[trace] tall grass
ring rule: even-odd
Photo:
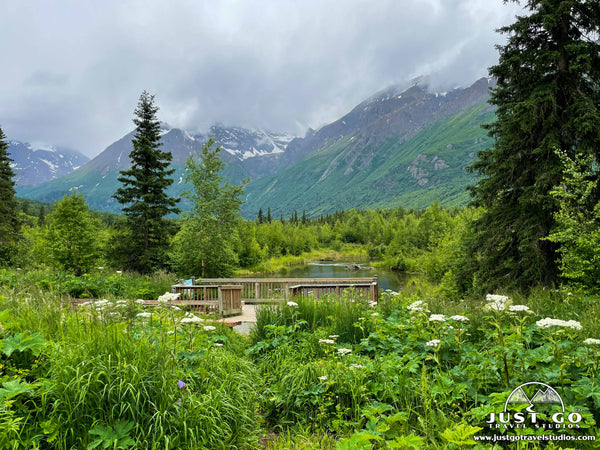
[[[303,330],[309,330],[313,332],[321,328],[330,334],[338,335],[341,341],[356,344],[370,333],[369,322],[364,320],[367,315],[372,313],[367,298],[351,290],[345,290],[342,296],[326,295],[317,298],[313,296],[296,298],[294,302],[272,306],[264,306],[257,309],[257,323],[251,334],[252,343],[266,339],[267,331],[265,327],[274,325],[279,326],[293,326]]]
[[[32,437],[25,449],[34,441],[56,449],[86,448],[97,436],[89,432],[100,430],[106,436],[118,429],[129,429],[127,438],[137,448],[177,449],[182,448],[241,448],[251,446],[258,440],[257,394],[260,390],[261,382],[255,367],[243,356],[233,332],[218,324],[215,331],[207,331],[199,325],[180,325],[175,330],[171,312],[154,311],[152,321],[108,321],[94,312],[71,311],[70,306],[62,306],[59,297],[45,295],[27,298],[5,290],[0,306],[5,311],[0,317],[0,338],[6,338],[20,332],[40,332],[48,340],[40,359],[44,367],[19,379],[21,383],[35,382],[35,393],[27,404],[28,414],[19,418]],[[0,386],[6,379],[2,366],[15,365],[17,351],[7,360],[0,355]],[[0,417],[0,428],[9,423]]]

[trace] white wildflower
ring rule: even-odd
[[[214,346],[217,347],[223,347],[223,344],[221,343],[214,343]]]
[[[371,313],[371,316],[374,317],[375,317],[379,316],[379,313],[375,312],[376,313]]]
[[[180,320],[180,323],[196,323],[203,322],[203,319],[193,315],[192,315],[185,317]]]
[[[499,301],[495,301],[495,302],[487,304],[485,307],[486,309],[491,310],[500,311],[504,311],[506,308],[506,306],[504,302]]]
[[[372,307],[370,308],[376,307],[378,303],[374,301],[370,301],[369,303],[369,307]]]
[[[327,376],[319,376],[318,379],[322,381],[326,381],[327,380]]]
[[[344,355],[348,354],[352,352],[352,349],[345,348],[341,348],[337,350],[337,353],[343,356]]]
[[[142,299],[137,299],[135,302],[138,304],[144,305],[145,303],[146,302]]]
[[[429,321],[436,321],[445,322],[447,319],[445,315],[443,314],[431,314],[429,318]]]
[[[600,345],[600,339],[590,338],[588,338],[584,340],[583,343],[589,345]]]
[[[214,326],[207,325],[202,328],[206,331],[211,331],[216,330],[216,327]]]
[[[365,366],[358,364],[352,364],[351,363],[350,368],[357,369],[364,369],[365,367]]]
[[[437,347],[440,343],[441,341],[438,339],[433,339],[433,340],[426,342],[426,344],[424,345],[431,347]]]
[[[509,311],[514,312],[524,312],[529,311],[529,307],[525,305],[510,305],[509,307]]]
[[[123,271],[120,270],[116,271],[116,274],[122,274],[122,272]]]
[[[180,296],[180,293],[174,293],[166,292],[166,293],[158,297],[157,301],[160,303],[164,304],[168,302],[170,302],[174,300],[178,300]]]
[[[176,310],[180,310],[182,309],[177,306],[173,305],[169,306],[171,307],[171,309]]]
[[[329,335],[328,337],[332,339],[335,339],[339,337],[339,335]]]
[[[509,300],[508,296],[493,294],[487,294],[486,297],[486,301],[489,302],[494,302],[505,303]]]
[[[422,311],[424,308],[424,303],[422,300],[418,300],[407,306],[407,309],[413,311]]]
[[[148,312],[142,312],[137,314],[137,317],[148,318],[152,317],[152,313]]]
[[[173,334],[176,332],[174,330],[170,330],[166,333],[169,335]]]
[[[298,304],[297,303],[292,301],[288,301],[287,304],[287,306],[294,307],[298,306]]]
[[[554,326],[563,327],[579,330],[583,329],[580,322],[572,320],[566,321],[558,319],[547,318],[536,321],[536,325],[541,328],[549,328]]]
[[[331,339],[319,339],[319,343],[331,344],[335,344],[335,341]]]
[[[469,321],[469,318],[466,317],[461,315],[455,315],[450,317],[451,321],[452,320],[463,322]]]
[[[118,305],[126,304],[127,302],[127,300],[117,300],[115,303]]]

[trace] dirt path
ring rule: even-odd
[[[219,321],[232,324],[239,323],[241,324],[233,326],[233,329],[242,334],[249,334],[250,330],[256,322],[256,305],[250,304],[251,305],[244,304],[242,307],[242,314],[221,319]]]

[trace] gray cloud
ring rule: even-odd
[[[519,10],[516,4],[505,5],[499,0],[315,0],[291,1],[285,0],[161,1],[43,1],[3,2],[4,25],[0,29],[0,47],[5,67],[0,73],[0,124],[9,138],[68,146],[93,156],[134,127],[131,121],[140,92],[145,89],[155,94],[161,120],[197,131],[205,131],[213,122],[301,133],[334,120],[376,91],[427,73],[439,89],[468,84],[487,73],[487,68],[498,60],[494,44],[503,41],[494,29],[511,22]]]

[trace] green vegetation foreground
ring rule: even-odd
[[[349,292],[344,297],[307,298],[259,310],[257,327],[248,339],[205,317],[168,306],[168,297],[162,297],[162,307],[149,308],[133,300],[96,300],[75,311],[55,294],[15,282],[12,288],[3,287],[0,309],[0,448],[23,448],[215,448],[492,448],[477,441],[491,435],[544,434],[600,437],[596,424],[600,418],[600,392],[598,362],[600,355],[600,308],[597,298],[578,297],[564,291],[539,291],[528,298],[491,296],[458,303],[436,300],[427,286],[414,282],[403,293],[384,292],[377,308]],[[568,414],[579,413],[578,428],[550,429],[527,428],[500,430],[488,428],[490,413],[499,411],[514,387],[538,379],[554,387],[565,402]],[[593,448],[592,442],[569,442],[570,448]],[[542,448],[540,444],[530,443],[519,448]]]

